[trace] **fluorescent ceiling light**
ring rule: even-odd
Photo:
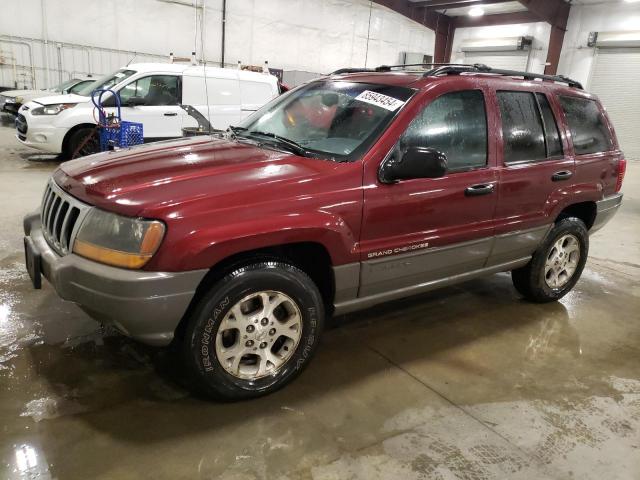
[[[478,17],[484,15],[484,11],[481,7],[477,6],[475,7],[473,7],[469,10],[468,15],[472,17]],[[636,1],[640,1],[640,0],[633,0]],[[628,1],[630,0],[626,0]]]
[[[640,0],[625,0],[625,2],[630,3],[635,3],[640,2]]]

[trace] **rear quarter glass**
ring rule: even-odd
[[[620,160],[623,158],[617,149],[617,143],[611,122],[599,101],[594,99],[565,95],[559,95],[558,99],[563,110],[568,128],[569,128],[576,158],[576,164],[577,172],[576,181],[580,183],[587,183],[600,182],[602,186],[602,194],[606,196],[615,193],[619,175]]]

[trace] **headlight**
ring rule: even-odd
[[[14,102],[11,103],[23,103],[23,97],[15,97]]]
[[[150,260],[157,250],[164,236],[165,230],[164,224],[159,221],[127,217],[107,212],[93,208],[87,215],[81,225],[73,245],[73,252],[88,259],[114,266],[132,269],[138,269],[142,267]]]
[[[75,107],[78,104],[74,103],[62,103],[60,104],[56,104],[48,105],[36,108],[31,111],[32,115],[56,115],[65,110]]]

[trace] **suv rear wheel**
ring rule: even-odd
[[[559,221],[549,233],[543,243],[534,254],[531,261],[524,267],[512,271],[512,280],[515,287],[525,298],[540,303],[558,300],[569,292],[578,281],[583,270],[587,259],[589,243],[588,231],[583,221],[577,218],[571,217]]]
[[[203,297],[189,320],[183,345],[185,362],[197,386],[207,395],[222,400],[239,400],[268,394],[291,382],[306,366],[316,348],[324,324],[324,307],[321,295],[316,285],[303,271],[289,264],[269,261],[252,264],[235,270],[214,285]]]

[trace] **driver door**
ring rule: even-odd
[[[382,162],[394,155],[401,155],[408,146],[431,147],[447,155],[448,169],[444,176],[437,178],[415,178],[384,185],[379,181],[377,173],[379,165],[369,162],[365,168],[364,213],[361,243],[362,259],[360,297],[379,294],[442,279],[482,268],[488,258],[492,243],[494,214],[497,196],[497,175],[495,163],[494,143],[489,141],[486,93],[476,82],[471,89],[452,91],[443,85],[435,96],[414,118],[395,146]]]
[[[181,99],[181,76],[177,75],[158,74],[141,77],[129,83],[120,89],[119,93],[122,107],[122,120],[142,123],[145,142],[169,138],[182,137],[183,116],[187,113],[180,107]]]

